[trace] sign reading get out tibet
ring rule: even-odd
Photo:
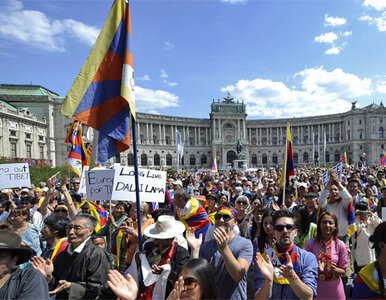
[[[27,187],[31,186],[29,168],[27,163],[16,163],[14,164],[0,164],[0,189],[6,188]]]

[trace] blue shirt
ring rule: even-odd
[[[314,254],[302,249],[297,246],[298,256],[298,267],[297,274],[301,281],[311,288],[313,291],[314,298],[317,294],[318,265],[316,258]],[[294,292],[289,284],[278,284],[273,281],[272,295],[271,299],[299,299]],[[264,282],[264,278],[261,274],[259,268],[255,262],[253,265],[253,272],[255,277],[255,281],[254,290],[257,291],[261,288]]]

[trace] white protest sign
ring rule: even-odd
[[[17,163],[13,164],[0,164],[0,189],[4,188],[27,187],[31,186],[29,167],[27,163]]]
[[[89,166],[84,166],[83,168],[81,177],[80,182],[80,186],[78,192],[78,193],[85,194],[86,194],[86,171],[90,170],[89,169]]]
[[[115,169],[93,169],[85,172],[86,190],[87,196],[87,200],[93,201],[100,200],[104,201],[111,199],[112,190],[113,186],[114,175]]]
[[[166,172],[162,171],[146,169],[139,169],[138,178],[139,176],[139,184],[140,200],[146,202],[164,202],[166,183]],[[120,166],[115,169],[114,185],[111,200],[136,201],[135,174],[134,167]]]
[[[340,181],[342,180],[343,166],[343,165],[340,161],[338,164],[333,167],[333,168],[337,173],[337,177],[339,180]],[[322,183],[324,189],[327,185],[330,178],[328,171],[327,171],[322,174]]]

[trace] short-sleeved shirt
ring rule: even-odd
[[[247,299],[247,272],[244,276],[238,283],[234,281],[226,268],[224,260],[215,240],[214,239],[204,243],[200,249],[200,257],[204,258],[209,262],[210,262],[214,270],[217,288],[221,299]],[[253,249],[251,241],[236,235],[228,244],[228,246],[236,259],[242,258],[251,263],[253,254]]]

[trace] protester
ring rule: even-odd
[[[319,218],[316,238],[309,240],[306,245],[305,249],[314,254],[318,261],[318,276],[317,295],[316,299],[329,299],[333,298],[340,299],[345,299],[345,291],[341,277],[345,276],[348,263],[346,244],[338,239],[339,231],[337,217],[331,212],[323,212]]]
[[[256,263],[264,279],[262,286],[255,294],[255,299],[311,299],[316,295],[318,267],[316,259],[314,255],[304,250],[297,247],[294,243],[294,239],[297,233],[296,224],[292,214],[284,209],[274,212],[272,223],[274,226],[274,235],[277,242],[273,247],[265,251],[263,255],[258,251],[256,255]]]
[[[43,219],[41,214],[38,210],[38,208],[35,204],[35,202],[34,198],[30,197],[31,196],[21,197],[21,208],[25,208],[29,209],[30,213],[30,217],[28,222],[31,224],[35,224],[39,229],[41,229],[43,225]]]
[[[377,209],[377,213],[379,218],[383,220],[385,220],[386,219],[386,215],[385,217],[382,212],[382,208],[386,208],[386,187],[384,187],[380,189],[380,194],[381,196],[378,202]]]
[[[216,193],[212,193],[208,195],[207,194],[206,200],[208,204],[208,205],[205,209],[208,214],[212,224],[214,224],[214,216],[217,210],[217,195]]]
[[[262,222],[263,218],[263,216],[268,214],[268,209],[266,206],[260,205],[255,207],[253,211],[253,215],[252,224],[248,229],[247,233],[245,237],[248,239],[250,239],[253,245],[253,252],[255,255],[256,251],[260,251],[259,247],[258,246],[258,241],[264,231]],[[261,252],[263,251],[262,249]]]
[[[127,272],[132,275],[137,284],[139,289],[138,294],[138,299],[163,299],[169,295],[173,288],[174,284],[181,269],[189,260],[189,254],[187,250],[174,242],[174,238],[185,231],[185,226],[180,222],[176,220],[171,216],[161,215],[158,219],[156,223],[149,226],[145,229],[144,234],[148,237],[154,239],[145,243],[143,248],[145,252],[141,253],[137,252]]]
[[[92,243],[91,236],[98,222],[95,217],[88,214],[78,214],[72,220],[67,230],[69,246],[57,256],[54,263],[39,256],[32,258],[32,267],[40,271],[47,280],[50,288],[50,295],[56,295],[56,299],[95,299],[101,294],[103,286],[107,280],[107,275],[108,271],[111,267],[106,252]]]
[[[215,276],[212,267],[208,261],[202,258],[197,258],[191,260],[182,268],[174,287],[167,300],[183,300],[218,299],[218,293],[215,281]]]
[[[373,298],[380,299],[384,299],[386,295],[385,283],[386,279],[386,222],[383,222],[376,228],[373,234],[369,239],[373,244],[375,251],[376,256],[376,260],[360,270],[355,280],[354,285],[352,296],[353,299],[368,299]]]
[[[316,224],[311,222],[310,217],[309,219],[308,210],[304,207],[305,206],[299,205],[293,208],[293,214],[296,220],[296,223],[298,231],[297,235],[294,240],[295,244],[300,248],[304,249],[305,246],[307,241],[311,239],[316,237],[317,233],[317,226]]]
[[[319,195],[313,192],[309,192],[305,197],[305,207],[308,213],[308,215],[309,221],[315,224],[317,223],[318,207],[317,200]]]
[[[16,266],[28,262],[32,256],[33,252],[30,248],[21,246],[21,239],[19,235],[7,230],[0,230],[0,299],[40,299],[44,300],[49,299],[47,282],[39,271],[29,268],[21,269]]]
[[[233,227],[236,226],[236,212],[231,207],[221,206],[215,216],[215,224],[214,239],[206,242],[201,247],[202,239],[201,233],[198,239],[195,235],[194,229],[189,230],[186,236],[188,243],[192,250],[192,258],[202,257],[209,261],[215,272],[216,282],[219,292],[220,299],[246,299],[247,295],[247,272],[252,259],[253,248],[250,241],[234,234]]]
[[[240,232],[240,236],[245,237],[247,230],[249,226],[249,220],[248,216],[246,212],[249,206],[249,201],[247,197],[243,195],[240,196],[235,199],[235,208],[237,215],[237,225],[239,228]]]

